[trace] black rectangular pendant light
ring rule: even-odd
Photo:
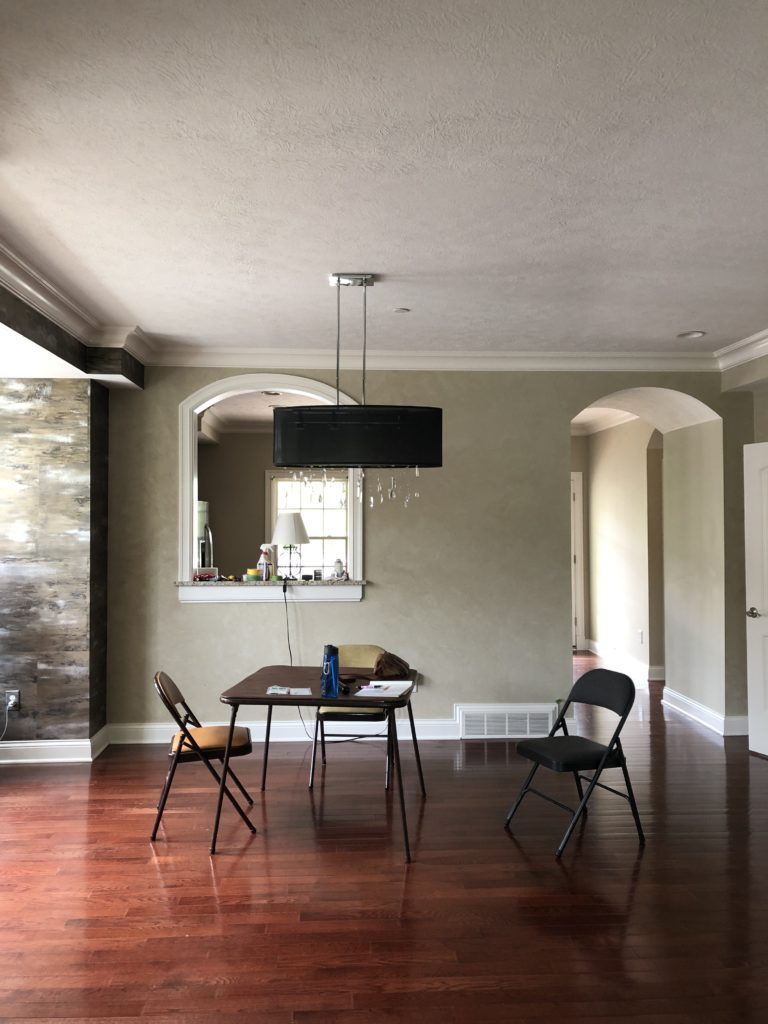
[[[336,288],[337,320],[336,349],[336,405],[327,405],[274,408],[274,466],[284,468],[394,468],[442,466],[442,408],[420,406],[374,405],[366,404],[367,289],[373,286],[375,275],[368,273],[333,273],[328,281]],[[341,405],[339,399],[341,312],[341,286],[362,288],[363,315],[362,405]]]
[[[442,409],[434,407],[375,405],[323,405],[280,408],[274,410],[274,466],[286,468],[377,468],[442,467]]]

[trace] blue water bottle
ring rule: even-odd
[[[339,663],[338,648],[333,645],[329,644],[324,647],[321,682],[321,696],[325,697],[334,698],[338,697],[339,687]]]

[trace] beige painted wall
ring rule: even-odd
[[[725,580],[725,699],[727,715],[743,715],[747,714],[746,673],[746,604],[744,569],[743,447],[754,440],[754,427],[752,394],[723,394],[719,407],[723,420],[724,509],[725,519],[724,542]]]
[[[663,437],[656,430],[650,440],[647,455],[647,527],[648,549],[648,610],[649,624],[648,649],[650,666],[656,674],[651,678],[663,678],[658,674],[663,671],[665,660],[664,622],[663,522]]]
[[[223,574],[241,577],[248,567],[255,567],[258,561],[260,544],[271,539],[265,535],[265,471],[272,467],[272,433],[267,434],[220,434],[220,443],[198,445],[198,497],[209,502],[209,513],[214,540],[214,563]]]
[[[582,476],[582,516],[584,583],[584,636],[588,639],[591,635],[590,610],[591,599],[589,566],[590,562],[589,531],[589,436],[573,436],[571,440],[571,472],[580,472]]]
[[[589,469],[589,436],[573,436],[570,441],[571,449],[571,472],[582,472],[586,479]]]
[[[665,438],[663,482],[666,631],[666,683],[674,690],[698,701],[719,713],[725,713],[724,668],[725,652],[723,638],[724,606],[723,475],[719,454],[721,449],[722,425],[716,421],[666,433]]]
[[[647,446],[654,427],[638,419],[590,435],[590,519],[591,639],[598,643],[601,655],[631,662],[625,668],[639,684],[647,681],[649,660],[648,551],[647,508]]]
[[[754,392],[754,422],[755,426],[754,435],[754,441],[759,442],[768,441],[768,389],[762,388]]]
[[[677,387],[717,408],[724,403],[733,422],[732,440],[751,439],[752,396],[721,396],[718,374],[377,372],[369,374],[368,401],[441,405],[444,410],[444,469],[422,472],[420,501],[407,508],[387,503],[365,513],[365,575],[371,582],[360,604],[307,604],[290,608],[295,660],[316,663],[326,642],[375,642],[400,654],[424,672],[424,683],[414,703],[417,718],[452,718],[454,702],[550,700],[569,688],[571,665],[568,475],[570,464],[570,419],[594,400],[627,386]],[[161,667],[177,678],[204,718],[223,719],[218,693],[261,664],[286,661],[284,614],[281,605],[180,605],[175,586],[178,524],[178,404],[206,383],[243,372],[239,369],[149,367],[145,392],[112,391],[110,488],[109,717],[112,722],[163,721],[151,684],[152,673]],[[743,607],[739,608],[742,632],[731,637],[735,667],[743,658]],[[343,373],[341,388],[355,393],[358,377]],[[308,371],[305,375],[329,383],[333,372]],[[743,560],[733,544],[735,569],[743,574]],[[743,671],[732,684],[743,690]],[[375,474],[368,474],[367,487],[375,486]],[[466,548],[474,552],[467,571]]]

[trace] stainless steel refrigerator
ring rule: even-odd
[[[202,568],[214,565],[213,554],[213,541],[209,518],[209,503],[205,501],[197,501],[197,540],[196,544],[197,560],[197,567]]]

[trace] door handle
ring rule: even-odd
[[[746,615],[751,618],[756,618],[760,617],[760,614],[756,608],[753,606],[746,611]]]

